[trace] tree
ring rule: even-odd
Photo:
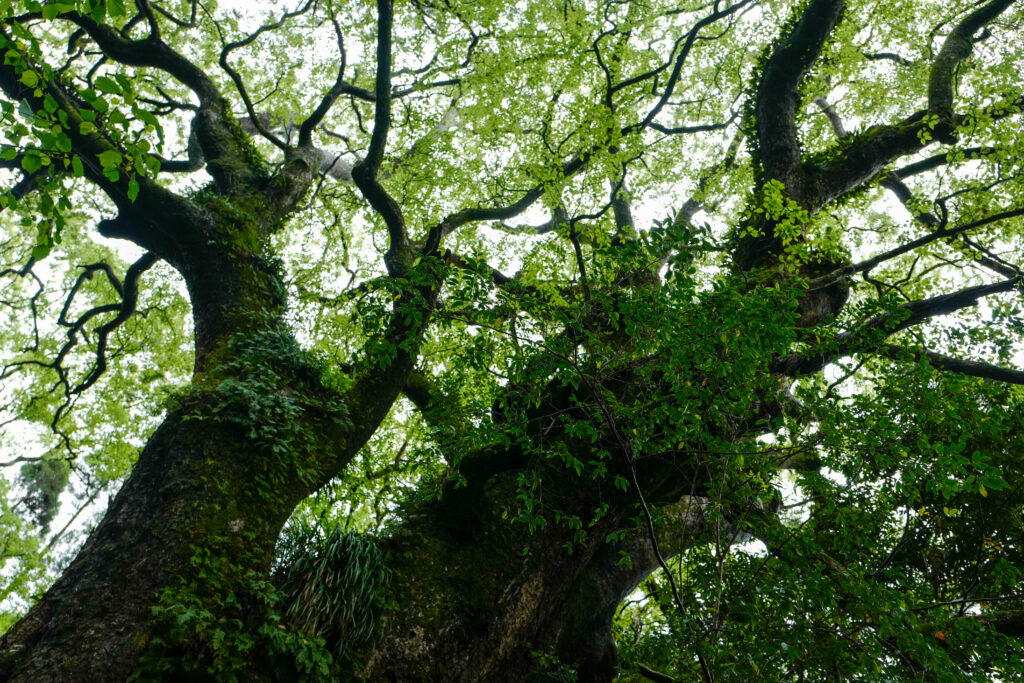
[[[674,680],[1011,679],[1022,674],[1024,402],[1020,389],[1022,178],[1020,7],[1007,0],[936,2],[537,2],[268,3],[248,15],[194,0],[0,1],[4,193],[4,422],[19,480],[4,484],[6,617],[34,601],[1,641],[4,680],[346,680]],[[83,511],[109,487],[120,488],[70,564],[51,557],[61,535],[47,536],[63,491]]]

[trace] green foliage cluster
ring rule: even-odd
[[[390,577],[381,548],[374,537],[333,527],[328,530],[292,526],[283,533],[278,549],[278,568],[275,573],[275,582],[287,596],[286,620],[299,632],[313,634],[322,639],[337,662],[345,661],[355,648],[371,638]]]
[[[320,438],[308,416],[328,416],[340,425],[349,421],[347,408],[337,392],[338,385],[307,352],[301,350],[291,335],[282,330],[268,329],[234,337],[226,344],[225,362],[210,368],[189,392],[174,401],[182,409],[184,421],[214,421],[232,425],[240,430],[245,438],[270,458],[256,459],[265,470],[257,476],[258,487],[253,491],[273,495],[279,482],[291,474],[292,468],[301,467],[301,456],[313,448]],[[312,479],[318,472],[308,471],[301,476]]]
[[[154,622],[138,667],[132,675],[131,681],[181,680],[235,683],[253,680],[254,676],[277,680],[331,681],[335,664],[323,638],[295,628],[285,616],[287,597],[265,577],[250,571],[241,574],[228,558],[218,556],[207,548],[196,546],[190,562],[191,571],[179,584],[163,589],[159,604],[153,610]]]
[[[692,614],[678,611],[663,577],[653,577],[643,586],[644,600],[622,608],[615,626],[624,664],[660,662],[661,670],[682,679],[698,675],[693,660],[679,657],[679,642],[700,646],[722,676],[744,680],[761,676],[826,678],[863,675],[873,680],[905,680],[907,662],[918,670],[936,672],[937,680],[1015,680],[1023,674],[1024,651],[1016,638],[992,627],[993,621],[971,612],[960,596],[1008,596],[992,604],[1011,615],[1024,584],[1020,508],[1020,441],[1024,433],[1020,392],[990,383],[941,374],[924,364],[902,369],[870,395],[834,400],[808,390],[800,393],[807,411],[826,416],[812,433],[794,431],[791,443],[797,448],[813,448],[825,470],[796,472],[793,484],[807,507],[788,521],[758,534],[774,552],[767,554],[749,546],[721,556],[715,546],[693,545],[685,551],[678,579],[686,603],[696,606]],[[872,645],[880,640],[900,657],[880,657]],[[730,626],[707,637],[708,620]]]
[[[36,462],[26,463],[21,469],[20,480],[27,490],[23,501],[36,524],[40,525],[44,531],[49,529],[50,523],[59,510],[59,496],[68,484],[71,468],[66,460],[57,458],[46,458]]]

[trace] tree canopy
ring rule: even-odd
[[[1,680],[871,680],[1013,680],[1024,675],[1024,345],[1024,135],[1024,11],[1013,1],[562,0],[553,2],[267,0],[254,6],[209,0],[0,0],[0,307],[0,561]]]

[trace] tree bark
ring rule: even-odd
[[[618,675],[618,660],[611,630],[613,616],[622,600],[660,565],[651,543],[630,519],[637,509],[624,500],[599,523],[587,529],[583,540],[568,544],[574,534],[561,526],[530,532],[526,524],[506,518],[502,513],[516,493],[516,475],[505,472],[488,482],[484,490],[450,488],[442,499],[426,502],[407,512],[404,523],[386,542],[387,562],[393,576],[376,640],[352,659],[357,679],[371,681],[413,681],[566,680],[559,677],[572,670],[579,681],[610,682]],[[681,531],[694,535],[702,531],[702,516],[689,498],[671,508]],[[662,538],[662,552],[670,557],[680,546]],[[624,539],[607,542],[609,532],[628,529]]]
[[[249,483],[252,471],[266,467],[263,453],[255,452],[236,426],[215,422],[191,421],[182,409],[167,418],[147,444],[132,474],[70,567],[23,619],[6,634],[0,646],[5,653],[0,674],[7,681],[105,681],[126,680],[150,638],[151,609],[158,604],[161,590],[175,587],[191,570],[191,558],[202,549],[223,557],[243,571],[267,572],[278,532],[296,504],[307,491],[296,483],[268,497],[254,496]]]

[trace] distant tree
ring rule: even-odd
[[[0,0],[2,148],[2,424],[7,472],[0,518],[7,632],[0,644],[0,679],[21,681],[210,680],[1011,680],[1024,674],[1024,417],[1020,253],[1024,253],[1023,10],[1011,1],[609,2],[277,2],[235,11],[208,0]],[[72,562],[60,560],[64,535],[109,489],[118,491]]]

